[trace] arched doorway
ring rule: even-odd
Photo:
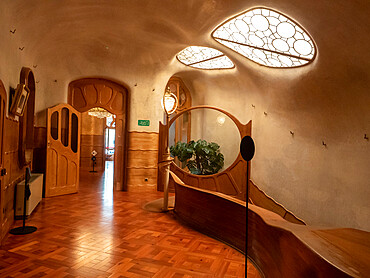
[[[114,168],[114,188],[117,190],[127,190],[126,180],[127,146],[127,139],[128,107],[128,90],[122,85],[112,81],[101,78],[84,78],[73,81],[69,84],[68,103],[80,112],[85,112],[94,107],[100,107],[116,115],[115,126],[116,124],[115,143]]]

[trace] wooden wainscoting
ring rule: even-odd
[[[4,181],[1,186],[1,210],[2,218],[1,241],[12,226],[14,219],[14,197],[15,185],[20,181],[24,179],[24,171],[23,167],[19,167],[18,158],[18,150],[19,128],[19,122],[11,119],[6,118],[4,122],[4,167],[7,173],[4,177]]]
[[[104,171],[105,165],[104,134],[105,122],[105,118],[101,119],[88,115],[88,111],[81,114],[81,130],[80,153],[80,170],[92,170],[92,166],[91,153],[94,149],[97,153],[96,158],[96,163],[94,167],[96,171]]]
[[[154,132],[142,132],[132,131],[129,132],[128,147],[128,156],[127,179],[127,185],[128,191],[155,191],[157,186],[157,175],[158,141],[158,133]]]

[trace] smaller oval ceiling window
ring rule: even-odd
[[[177,59],[182,63],[189,66],[200,69],[230,69],[234,67],[234,64],[225,54],[218,50],[211,48],[207,47],[195,46],[189,46],[177,54]]]
[[[276,11],[264,8],[254,8],[228,20],[215,29],[211,36],[218,42],[259,64],[270,67],[298,67],[309,63],[314,59],[316,52],[315,46],[312,39],[304,29],[291,19]]]

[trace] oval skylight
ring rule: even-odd
[[[189,66],[200,69],[229,69],[234,67],[234,63],[222,52],[212,48],[207,47],[195,46],[189,46],[177,54],[177,59],[182,63]]]
[[[313,41],[307,32],[300,26],[297,23],[280,13],[266,8],[254,8],[226,21],[216,28],[212,35],[215,40],[259,64],[270,67],[296,67],[304,65],[312,61],[315,57],[316,51]]]

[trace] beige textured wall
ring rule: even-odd
[[[370,96],[368,87],[370,83],[370,56],[368,51],[369,39],[369,6],[364,10],[364,0],[357,3],[341,1],[333,5],[322,1],[287,14],[296,19],[308,30],[317,43],[318,49],[318,56],[312,64],[305,67],[294,69],[273,69],[262,67],[245,60],[238,59],[237,72],[231,76],[221,77],[215,74],[178,73],[202,96],[203,103],[219,106],[233,113],[245,123],[251,118],[253,122],[252,134],[256,144],[256,152],[252,168],[252,178],[264,191],[310,224],[351,227],[370,230],[370,208],[369,204],[370,190],[370,141],[364,139],[364,134],[370,134]],[[235,53],[227,52],[229,56],[235,59]],[[295,132],[293,137],[289,131]],[[322,145],[323,140],[328,147]]]
[[[100,1],[65,1],[62,6],[58,0],[34,0],[30,6],[25,0],[0,1],[0,77],[6,88],[17,86],[21,66],[33,67],[37,82],[36,107],[37,111],[67,100],[67,85],[73,80],[84,77],[105,77],[126,84],[131,96],[129,131],[158,131],[158,122],[163,116],[160,106],[160,99],[168,79],[174,74],[182,77],[193,96],[193,105],[201,103],[218,106],[234,114],[244,123],[253,119],[253,136],[256,142],[256,155],[253,161],[252,178],[263,190],[310,224],[352,227],[370,230],[370,209],[368,200],[370,195],[370,142],[364,139],[364,134],[370,134],[370,54],[368,50],[370,27],[370,6],[367,0],[349,1],[345,0],[297,1],[278,0],[252,1],[235,0],[197,1],[163,0],[160,5],[154,0],[132,1],[111,0],[109,5]],[[209,34],[219,23],[231,16],[255,6],[264,6],[278,10],[299,22],[313,37],[318,47],[318,54],[313,64],[297,69],[270,69],[255,64],[213,41]],[[225,52],[236,63],[236,68],[228,71],[204,71],[187,68],[176,61],[175,54],[188,45],[198,45],[214,47]],[[137,127],[137,119],[151,119],[150,127]],[[322,145],[322,141],[326,141],[327,149]],[[14,36],[10,31],[17,28]]]

